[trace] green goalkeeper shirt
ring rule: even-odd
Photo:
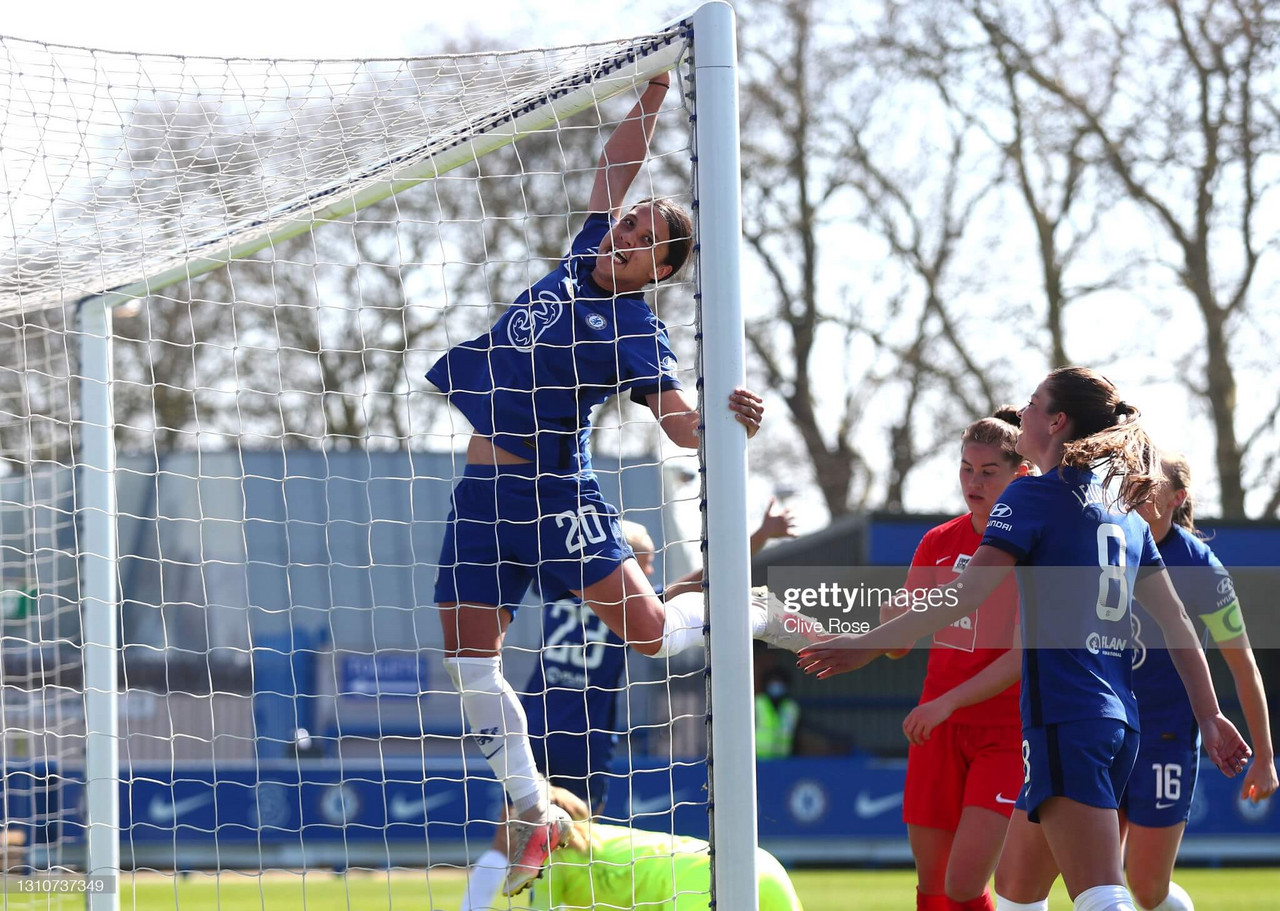
[[[601,824],[591,824],[592,846],[588,854],[567,848],[556,850],[544,875],[534,883],[529,905],[537,911],[571,911],[596,908],[608,911],[709,911],[710,861],[707,842],[700,839]],[[777,860],[763,850],[756,851],[760,911],[802,911],[802,906],[786,873]]]

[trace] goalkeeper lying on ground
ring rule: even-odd
[[[575,911],[594,908],[631,911],[707,911],[710,906],[710,863],[708,842],[699,839],[591,822],[586,804],[573,793],[553,786],[550,800],[567,811],[575,822],[569,844],[552,852],[549,864],[533,886],[529,905],[537,911]],[[783,866],[764,849],[757,849],[757,869],[760,911],[802,911],[802,906]]]

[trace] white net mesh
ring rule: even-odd
[[[3,557],[5,810],[35,848],[24,862],[38,869],[81,869],[84,764],[77,524],[77,301],[106,293],[114,304],[113,357],[121,619],[121,842],[124,867],[170,877],[176,869],[204,869],[230,887],[241,873],[339,868],[462,867],[484,850],[502,809],[502,790],[465,736],[458,697],[443,670],[442,630],[432,594],[452,485],[461,473],[467,424],[422,377],[446,349],[487,329],[506,306],[564,256],[583,219],[600,145],[654,75],[680,62],[690,37],[683,25],[657,36],[575,48],[385,61],[251,61],[135,56],[0,39],[0,162],[6,212],[0,223],[0,455],[0,546]],[[706,835],[702,658],[668,662],[629,658],[617,678],[579,697],[613,703],[614,721],[595,736],[619,735],[606,814],[646,828]],[[596,464],[605,500],[648,531],[656,551],[656,585],[686,573],[697,558],[697,469],[670,457],[647,410],[617,398],[597,410]],[[574,685],[575,675],[621,647],[600,640],[592,617],[563,606],[520,611],[506,639],[505,676],[519,692],[538,666],[546,690]],[[688,76],[678,69],[654,147],[631,192],[689,203]],[[693,396],[693,294],[679,281],[651,293]],[[449,906],[457,879],[430,879],[427,906]]]
[[[650,68],[673,62],[683,42],[681,29],[663,35],[621,42],[544,50],[381,61],[266,61],[148,56],[52,47],[14,39],[0,39],[0,106],[8,112],[1,132],[4,189],[10,206],[2,228],[5,245],[0,310],[37,309],[122,287],[137,295],[259,248],[466,163],[530,130],[553,128],[559,119],[637,83],[639,58]]]
[[[11,866],[31,860],[49,868],[68,868],[66,828],[75,808],[62,800],[65,784],[82,776],[84,751],[83,676],[73,474],[74,344],[66,334],[61,310],[27,316],[12,313],[0,321],[0,456],[3,475],[0,479],[0,653],[3,661],[0,706],[4,729],[1,745],[5,767],[5,820],[10,846],[6,855]]]

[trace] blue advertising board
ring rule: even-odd
[[[502,790],[483,765],[399,763],[342,766],[322,760],[233,766],[133,766],[131,778],[121,784],[122,843],[134,849],[177,845],[217,849],[331,844],[354,859],[365,846],[374,854],[397,845],[431,847],[420,856],[466,856],[488,844],[501,813]],[[760,842],[788,860],[890,861],[907,859],[906,829],[901,819],[905,763],[856,757],[771,760],[758,765],[759,836]],[[706,764],[678,761],[671,766],[616,763],[604,815],[637,827],[703,837],[707,835]],[[1223,860],[1263,856],[1280,841],[1280,816],[1274,799],[1256,805],[1239,799],[1239,784],[1204,764],[1184,841],[1191,854],[1201,845],[1232,845],[1200,858]],[[82,838],[82,784],[73,773],[51,769],[35,778],[29,765],[12,764],[6,772],[6,808],[11,825],[30,825],[34,841]],[[50,814],[62,820],[60,827],[49,826]]]

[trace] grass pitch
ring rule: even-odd
[[[279,908],[318,911],[456,911],[462,894],[463,875],[453,868],[427,871],[353,872],[344,875],[318,871],[305,874],[276,871],[259,874],[236,871],[175,875],[156,873],[124,874],[120,906],[131,911],[274,911]],[[807,911],[900,911],[914,906],[914,872],[909,870],[876,871],[864,870],[793,870],[792,879]],[[1233,869],[1178,869],[1176,879],[1192,895],[1198,911],[1274,911],[1280,907],[1280,867]],[[79,911],[86,906],[82,895],[23,895],[9,882],[4,896],[3,911]],[[1050,911],[1070,911],[1071,903],[1059,882],[1050,900]],[[647,906],[652,911],[664,911],[659,906]]]

